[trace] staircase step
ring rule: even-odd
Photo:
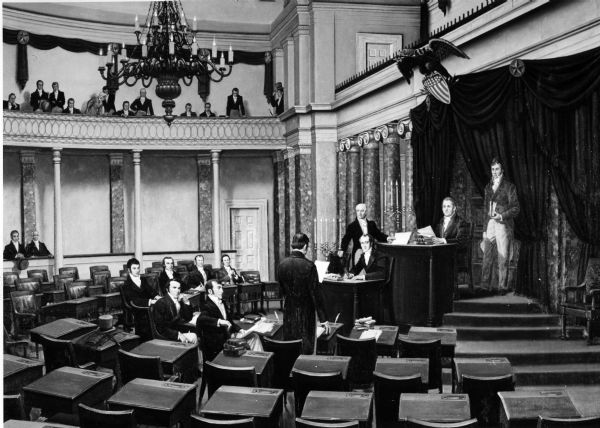
[[[549,364],[565,364],[580,363],[585,364],[600,363],[600,346],[588,346],[584,340],[571,340],[567,341],[561,340],[499,340],[495,341],[458,341],[455,352],[456,357],[507,357],[514,366],[520,365]]]
[[[535,301],[525,298],[515,296],[510,294],[506,296],[499,296],[455,301],[453,307],[455,312],[480,312],[503,313],[541,313],[542,309]]]
[[[513,366],[513,372],[515,376],[515,381],[518,386],[533,385],[565,385],[588,384],[600,384],[600,362],[588,364],[553,364]]]
[[[560,324],[560,318],[558,315],[537,313],[519,314],[480,312],[475,313],[469,312],[452,312],[444,315],[443,320],[443,325],[446,326],[450,325],[458,327],[465,326],[479,327],[492,326],[501,327],[532,326],[556,326]]]
[[[458,340],[485,340],[489,341],[502,340],[526,340],[549,339],[560,339],[562,332],[561,326],[520,327],[478,327],[445,325],[445,327],[456,328]],[[582,338],[580,331],[570,330],[569,332],[572,338]]]

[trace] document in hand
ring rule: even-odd
[[[417,230],[418,233],[423,236],[434,237],[435,237],[435,233],[432,228],[431,226],[428,226]]]

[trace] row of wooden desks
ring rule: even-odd
[[[258,385],[262,387],[267,387],[272,386],[274,369],[273,356],[273,352],[253,351],[246,351],[242,356],[227,356],[222,351],[213,359],[213,363],[228,367],[254,367],[256,372]]]
[[[167,374],[174,374],[179,373],[182,382],[193,383],[197,378],[197,373],[199,361],[197,345],[186,343],[155,339],[142,343],[131,350],[132,353],[145,356],[159,356],[163,367],[163,371]]]

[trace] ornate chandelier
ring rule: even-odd
[[[158,80],[155,91],[157,96],[163,99],[162,105],[165,110],[164,118],[169,127],[174,118],[172,113],[175,106],[175,100],[181,93],[180,78],[186,86],[191,85],[194,76],[203,79],[208,78],[216,82],[220,81],[231,74],[233,63],[233,51],[230,45],[227,55],[227,65],[222,51],[217,64],[218,51],[215,39],[213,39],[212,50],[199,48],[196,41],[197,29],[197,20],[194,16],[191,29],[187,22],[180,0],[156,1],[151,2],[145,24],[140,26],[137,15],[135,19],[135,32],[137,44],[133,49],[132,56],[138,59],[134,62],[127,55],[127,50],[124,42],[120,52],[120,61],[118,57],[119,44],[108,44],[106,57],[100,49],[100,65],[98,69],[103,79],[107,81],[108,91],[115,91],[121,85],[133,86],[140,80],[145,88],[149,87],[154,79]]]

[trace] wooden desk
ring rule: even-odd
[[[444,327],[432,327],[412,326],[407,335],[399,335],[399,338],[402,338],[414,341],[425,340],[429,341],[439,339],[441,340],[442,352],[442,357],[452,359],[454,358],[457,339],[457,334],[456,329]]]
[[[107,402],[111,410],[134,409],[137,423],[170,427],[181,421],[186,421],[195,408],[196,394],[197,385],[193,384],[167,382],[163,381],[137,378],[127,383],[115,394],[110,397]]]
[[[41,408],[44,414],[50,415],[59,412],[77,414],[79,402],[90,406],[103,401],[112,394],[112,375],[106,373],[65,366],[55,370],[41,378],[23,387],[25,406]]]
[[[117,358],[117,353],[118,349],[122,349],[126,351],[130,351],[140,344],[140,337],[134,334],[125,332],[117,328],[113,328],[104,332],[98,329],[73,340],[75,350],[79,361],[93,361],[100,366],[114,369]]]
[[[328,335],[323,334],[317,338],[317,354],[326,355],[334,355],[336,351],[337,343],[337,334],[340,333],[341,335],[341,330],[344,325],[343,323],[330,323],[330,331]]]
[[[213,363],[229,367],[254,367],[257,375],[258,385],[262,387],[270,387],[272,384],[274,368],[273,355],[275,355],[271,352],[247,351],[239,357],[227,356],[222,351],[213,359]]]
[[[423,383],[425,389],[428,384],[429,378],[429,360],[426,358],[384,358],[378,357],[376,364],[375,371],[387,375],[400,377],[409,376],[416,374],[420,374],[422,383]]]
[[[97,325],[85,321],[72,318],[62,318],[37,327],[30,331],[31,340],[36,343],[40,343],[40,335],[44,335],[56,339],[70,340],[78,337],[97,329]]]
[[[271,339],[278,340],[282,340],[282,332],[281,328],[284,322],[280,321],[271,319],[264,319],[266,320],[261,320],[254,323],[250,322],[246,322],[239,320],[234,320],[234,323],[241,329],[247,330],[259,323],[263,323],[270,326],[270,330],[266,332],[256,332],[254,333],[262,337],[267,337]]]
[[[399,420],[416,419],[431,422],[458,422],[470,419],[470,404],[468,394],[425,394],[405,393],[400,396],[399,415]]]
[[[502,405],[500,412],[500,425],[505,428],[524,427],[536,427],[538,415],[561,418],[579,418],[581,415],[574,405],[567,391],[562,389],[558,390],[527,390],[498,392]]]
[[[494,377],[512,374],[512,367],[510,361],[504,357],[492,357],[488,358],[454,358],[453,375],[453,390],[456,392],[462,392],[462,376],[466,374],[467,375],[481,377]]]
[[[79,428],[75,426],[46,422],[39,422],[19,420],[9,420],[3,423],[3,427],[6,428]]]
[[[393,357],[397,357],[397,341],[399,326],[374,325],[368,330],[381,330],[382,332],[376,341],[378,355],[384,355]],[[366,330],[367,329],[359,329],[354,326],[349,336],[349,337],[355,339],[359,339]]]
[[[345,392],[337,391],[310,391],[306,399],[302,412],[302,418],[317,421],[359,421],[359,426],[363,428],[371,427],[372,414],[371,409],[372,397],[372,393]]]
[[[346,379],[351,357],[347,356],[308,355],[300,355],[294,364],[293,368],[309,372],[321,373],[328,372],[335,372],[340,371],[344,380]]]
[[[212,396],[205,405],[201,412],[205,416],[217,419],[227,419],[234,416],[254,417],[256,428],[269,428],[278,426],[281,418],[283,406],[283,389],[256,388],[232,386],[221,386]]]
[[[4,361],[3,365],[4,373],[4,394],[7,395],[20,394],[24,386],[43,376],[43,371],[44,363],[38,360],[33,360],[8,354],[4,354]]]
[[[198,359],[198,350],[197,345],[189,344],[185,344],[181,342],[154,339],[141,344],[132,349],[131,352],[139,355],[150,356],[159,356],[165,373],[169,374],[180,373],[182,382],[193,383],[197,379]]]

